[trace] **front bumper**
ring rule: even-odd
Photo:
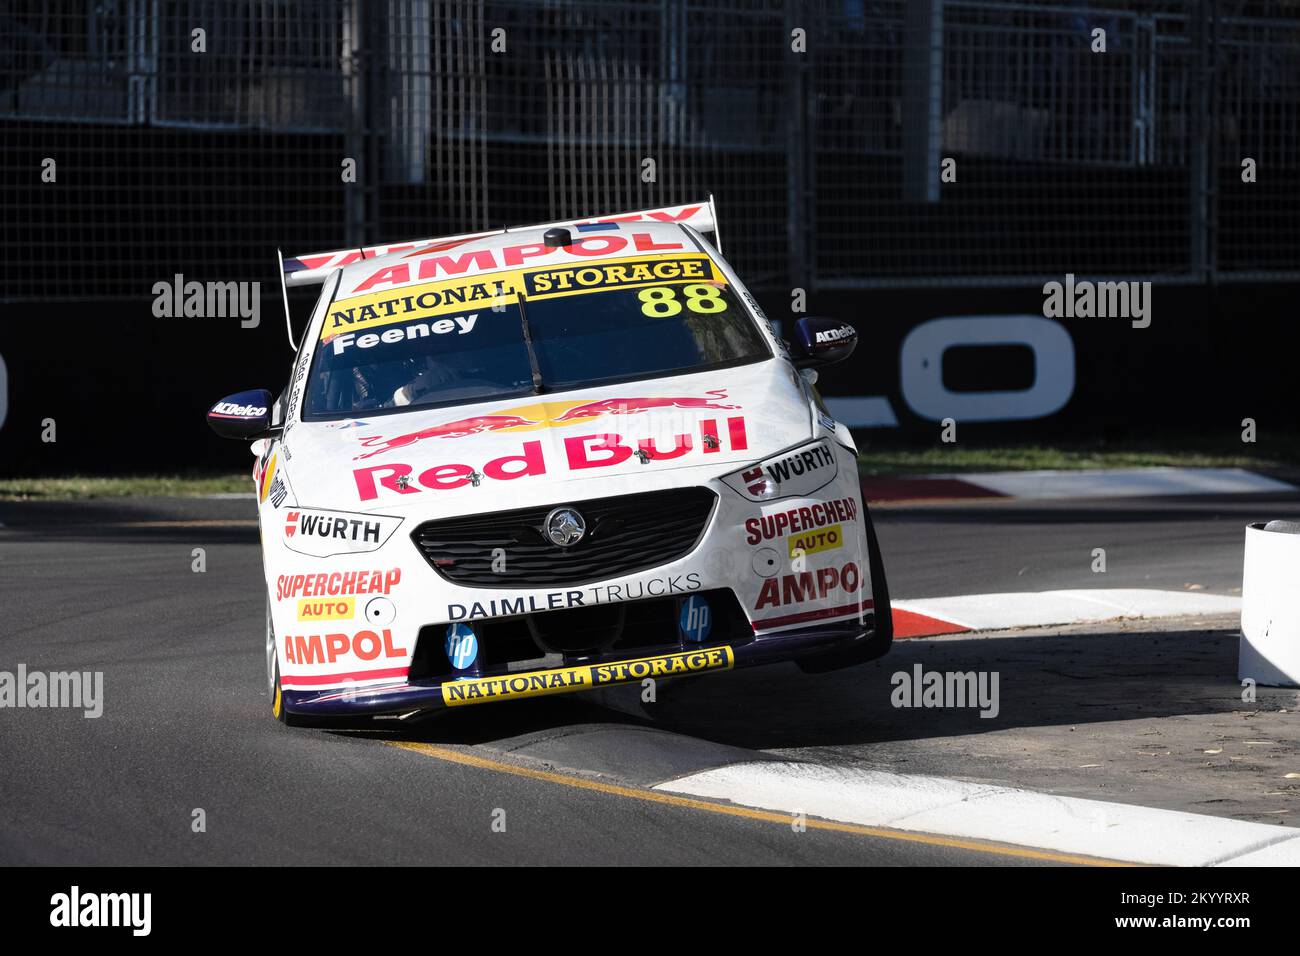
[[[579,692],[649,679],[669,679],[851,651],[876,637],[874,611],[867,610],[864,623],[854,620],[780,631],[733,643],[695,646],[601,655],[563,667],[451,681],[433,679],[319,692],[284,691],[285,706],[295,714],[324,717],[402,715],[494,701]]]

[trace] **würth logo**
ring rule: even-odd
[[[825,445],[819,445],[812,448],[796,452],[769,463],[765,467],[767,474],[776,482],[786,482],[792,477],[814,472],[822,468],[833,466],[835,462],[833,454]]]

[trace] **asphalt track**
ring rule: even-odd
[[[476,708],[422,725],[351,734],[287,730],[272,720],[262,674],[260,566],[251,499],[0,505],[0,602],[5,620],[0,669],[103,670],[105,713],[96,720],[68,710],[0,710],[0,862],[80,864],[738,864],[1013,865],[1069,862],[1048,854],[808,821],[800,830],[786,817],[648,791],[656,782],[797,744],[802,759],[844,760],[845,744],[864,744],[860,715],[783,709],[780,689],[822,680],[851,681],[851,676],[804,677],[787,665],[726,675],[729,717],[659,728],[583,698],[558,698]],[[881,509],[876,517],[892,590],[899,597],[1077,587],[1198,587],[1224,594],[1239,589],[1243,527],[1248,521],[1300,515],[1300,496],[1088,502],[988,502]],[[1092,572],[1094,548],[1107,551],[1107,573]],[[206,572],[192,572],[192,550],[206,550]],[[200,809],[206,826],[196,833],[195,811]]]

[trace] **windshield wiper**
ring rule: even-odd
[[[533,344],[530,326],[527,318],[524,293],[520,289],[517,293],[517,297],[523,335],[529,359],[534,393],[541,394],[546,390],[536,353]]]

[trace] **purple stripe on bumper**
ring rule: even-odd
[[[395,714],[445,709],[441,689],[443,681],[425,683],[399,684],[370,687],[336,688],[314,691],[284,690],[283,695],[284,706],[291,713],[316,716],[353,716]],[[796,660],[810,655],[849,648],[870,639],[874,632],[853,619],[842,622],[813,626],[759,636],[745,643],[731,645],[736,668]],[[698,648],[692,647],[658,647],[582,663],[608,664]]]

